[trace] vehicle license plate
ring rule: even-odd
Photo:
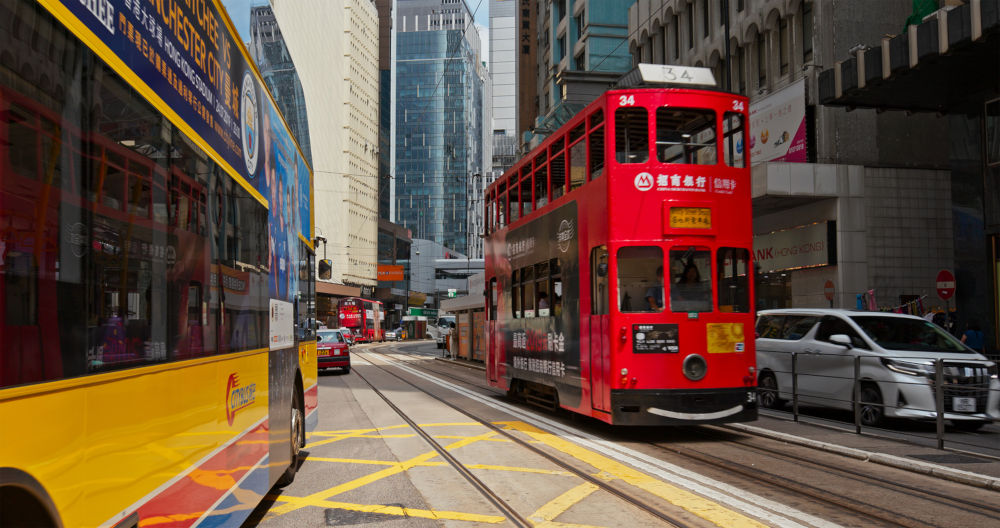
[[[329,356],[330,349],[319,349],[316,354],[320,357],[324,357]]]
[[[969,397],[953,397],[953,410],[957,412],[976,412],[976,399]]]

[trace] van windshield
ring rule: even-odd
[[[884,349],[893,350],[958,353],[975,353],[966,347],[957,339],[933,323],[923,320],[898,317],[870,316],[855,315],[850,317],[869,337],[873,341]]]

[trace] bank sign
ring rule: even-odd
[[[836,263],[836,230],[834,221],[825,221],[805,226],[754,236],[753,242],[755,263],[759,272],[771,272],[794,269],[823,266]]]

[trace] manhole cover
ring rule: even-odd
[[[910,457],[935,463],[946,464],[959,464],[982,463],[986,461],[975,457],[958,454],[920,454],[918,455],[907,455]]]

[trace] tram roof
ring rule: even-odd
[[[713,73],[710,68],[675,65],[665,65],[643,63],[621,77],[615,85],[615,89],[647,87],[672,87],[717,89],[718,86]]]

